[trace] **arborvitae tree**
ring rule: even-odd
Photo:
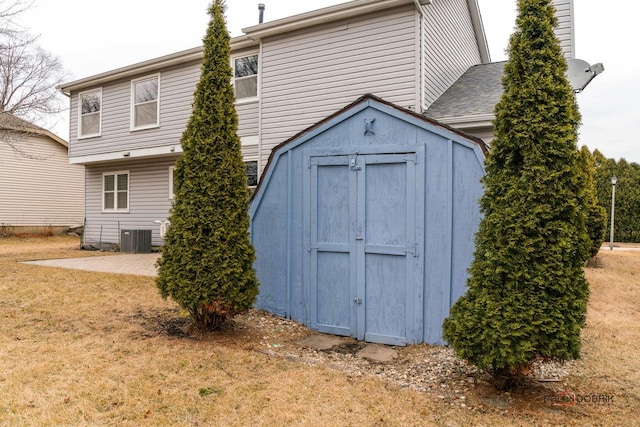
[[[582,185],[584,189],[584,195],[585,199],[583,203],[585,207],[587,230],[590,239],[589,250],[589,257],[592,258],[596,256],[604,240],[606,227],[606,211],[599,203],[596,191],[596,173],[595,160],[586,146],[582,146],[579,153]]]
[[[196,89],[192,115],[181,140],[183,155],[178,161],[175,170],[176,188],[174,202],[170,215],[170,224],[158,263],[159,271],[157,285],[164,298],[170,296],[189,312],[200,329],[216,329],[231,317],[251,307],[258,293],[258,285],[253,266],[255,252],[249,238],[248,193],[247,180],[238,137],[234,92],[231,84],[230,39],[224,16],[224,0],[214,0],[209,9],[211,18],[204,41],[204,56],[200,80]]]
[[[596,162],[597,174],[597,194],[599,203],[606,211],[607,222],[605,236],[608,241],[610,234],[610,225],[612,186],[611,179],[614,175],[618,178],[616,186],[614,237],[616,242],[640,242],[640,164],[627,162],[623,157],[617,161],[611,158],[608,159],[596,149],[592,155]]]
[[[495,109],[495,137],[486,161],[486,174],[483,180],[485,191],[480,201],[483,215],[476,238],[476,248],[468,282],[468,291],[453,306],[443,326],[444,336],[459,356],[492,373],[498,381],[497,386],[508,386],[516,378],[524,374],[537,358],[566,359],[579,358],[580,349],[580,331],[585,323],[588,288],[582,269],[588,257],[588,238],[585,225],[584,192],[580,178],[577,133],[580,117],[574,94],[565,76],[567,65],[553,30],[557,22],[551,0],[518,0],[517,31],[510,37],[509,56],[502,83],[504,92]]]

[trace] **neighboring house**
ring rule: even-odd
[[[244,29],[245,35],[231,39],[232,58],[242,150],[249,168],[261,175],[273,147],[367,93],[372,93],[389,102],[418,113],[424,111],[470,67],[490,60],[477,0],[358,0]],[[86,165],[86,242],[119,244],[123,229],[152,229],[154,246],[162,243],[158,227],[153,221],[167,218],[172,196],[172,168],[181,152],[180,139],[190,114],[194,90],[200,75],[202,48],[198,47],[61,85],[61,90],[70,97],[70,163]]]
[[[68,143],[50,132],[8,113],[0,113],[0,226],[11,232],[36,232],[49,231],[56,232],[82,226],[84,215],[84,166],[68,164]]]

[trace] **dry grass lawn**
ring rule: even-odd
[[[279,425],[385,426],[640,425],[640,357],[640,252],[601,251],[598,268],[586,269],[592,292],[587,326],[584,331],[583,359],[573,364],[564,382],[530,385],[510,394],[498,393],[482,383],[473,389],[464,407],[366,375],[355,375],[321,364],[311,365],[254,350],[264,331],[242,321],[219,333],[193,337],[182,333],[186,319],[173,302],[161,300],[152,278],[58,269],[18,263],[26,260],[97,255],[78,250],[78,240],[69,237],[0,239],[0,426],[212,426]],[[613,401],[595,404],[582,401],[573,406],[558,406],[543,398],[566,388],[581,397],[594,394],[613,396]]]

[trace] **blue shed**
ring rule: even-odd
[[[481,140],[371,95],[365,95],[352,104],[278,146],[273,151],[251,203],[251,237],[257,253],[255,267],[261,286],[255,307],[296,321],[321,332],[354,337],[361,340],[396,345],[424,342],[434,344],[443,343],[441,327],[451,305],[466,289],[467,270],[473,258],[474,237],[480,218],[478,200],[482,193],[483,162],[486,148]]]

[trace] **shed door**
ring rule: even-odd
[[[422,280],[420,264],[421,258],[416,236],[416,219],[420,209],[415,162],[415,153],[319,157],[310,157],[310,208],[309,212],[311,317],[315,327],[322,332],[354,336],[368,341],[392,344],[403,344],[415,340],[421,331],[416,330],[415,298],[421,297]]]

